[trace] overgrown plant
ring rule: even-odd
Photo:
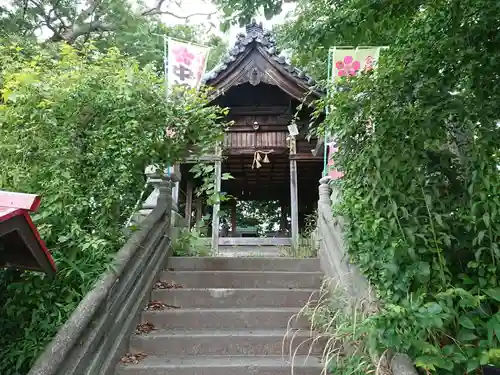
[[[369,317],[376,310],[376,306],[369,305],[367,301],[349,298],[340,281],[325,279],[320,291],[311,295],[307,304],[294,316],[289,320],[287,332],[283,341],[282,351],[289,354],[293,367],[298,350],[303,346],[308,347],[308,356],[314,355],[314,351],[321,346],[323,350],[321,356],[324,366],[321,374],[341,374],[361,375],[373,373],[384,374],[390,374],[385,356],[380,357],[371,349],[369,339],[370,321]],[[294,325],[297,320],[307,318],[309,322],[309,338],[298,344],[293,352],[291,342],[301,330],[294,330]],[[284,347],[286,339],[291,337],[289,351]]]
[[[382,304],[380,311],[370,318],[370,339],[379,353],[389,350],[408,353],[424,373],[451,374],[474,373],[487,363],[489,350],[499,346],[500,328],[499,243],[500,177],[498,172],[500,135],[500,90],[496,81],[500,74],[500,46],[497,34],[500,3],[483,0],[416,1],[406,0],[384,4],[366,0],[299,1],[298,17],[283,30],[287,40],[295,40],[295,58],[312,68],[324,66],[327,48],[337,45],[390,45],[382,54],[375,72],[339,82],[341,89],[317,106],[320,112],[328,105],[331,109],[322,130],[334,135],[339,146],[334,162],[346,173],[339,184],[343,201],[337,209],[347,220],[345,240],[351,261],[357,264],[376,289]]]
[[[207,237],[203,237],[199,231],[195,228],[191,229],[192,230],[183,229],[178,237],[173,244],[173,256],[208,256],[211,254],[212,250],[208,241],[207,243]]]
[[[140,68],[136,61],[125,57],[115,50],[102,54],[89,45],[78,51],[67,45],[52,46],[50,51],[37,45],[26,46],[2,44],[0,48],[1,103],[0,108],[0,154],[3,162],[0,171],[0,189],[43,194],[41,209],[33,218],[56,261],[59,270],[55,281],[49,281],[41,274],[0,271],[1,304],[0,317],[0,374],[24,375],[36,357],[57,331],[95,281],[109,265],[113,255],[125,241],[121,229],[131,212],[144,184],[143,170],[146,165],[154,163],[161,165],[174,163],[182,158],[188,145],[196,144],[200,149],[209,148],[224,132],[223,111],[216,107],[210,107],[205,93],[186,92],[183,96],[173,96],[166,101],[162,82],[151,67]],[[175,138],[166,137],[166,128],[175,131]]]
[[[313,258],[317,257],[319,248],[315,234],[317,222],[317,211],[311,214],[306,216],[304,228],[300,234],[298,247],[294,250],[291,246],[282,247],[281,251],[286,255],[291,257],[302,258]]]
[[[329,103],[334,109],[324,125],[337,136],[340,149],[335,161],[346,173],[340,185],[342,197],[341,211],[348,220],[346,240],[351,258],[376,287],[385,308],[372,320],[380,333],[372,335],[380,352],[390,349],[410,354],[417,366],[430,373],[472,373],[487,362],[487,350],[500,344],[496,332],[500,332],[498,265],[500,258],[498,247],[500,228],[497,218],[500,207],[498,160],[499,131],[498,127],[500,91],[491,85],[490,77],[499,73],[498,66],[482,59],[484,51],[465,42],[471,29],[482,36],[487,50],[488,19],[481,18],[480,25],[463,28],[463,42],[452,25],[471,10],[452,0],[452,12],[443,13],[444,3],[439,2],[429,6],[412,21],[411,33],[401,35],[381,59],[377,72],[343,84],[346,91],[335,95]],[[432,48],[428,43],[415,44],[415,40],[428,40],[429,30],[441,35]],[[466,61],[479,61],[481,73],[471,76]],[[374,132],[367,131],[368,120],[373,120]],[[500,55],[490,50],[488,59]],[[455,43],[452,54],[448,43]],[[443,73],[437,66],[446,66]]]
[[[232,198],[220,191],[216,191],[215,180],[215,168],[213,164],[203,163],[205,162],[200,162],[192,166],[190,172],[194,173],[194,178],[201,178],[202,183],[196,191],[197,197],[204,197],[206,200],[208,205],[214,205],[217,201],[222,202]],[[224,173],[220,176],[222,181],[226,181],[235,178],[229,173]]]

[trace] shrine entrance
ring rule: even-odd
[[[317,139],[308,139],[309,125],[313,109],[308,105],[323,94],[313,89],[314,80],[286,62],[279,54],[270,34],[264,31],[261,25],[253,23],[246,28],[246,34],[239,34],[235,45],[219,66],[207,74],[204,83],[216,89],[212,103],[229,108],[227,119],[235,122],[226,133],[220,155],[214,158],[216,175],[216,189],[233,198],[214,207],[212,218],[212,245],[238,243],[244,238],[261,236],[277,238],[284,244],[296,246],[307,216],[315,212],[317,199],[317,184],[322,175],[323,167],[323,156],[312,154],[317,145]],[[271,202],[279,213],[276,225],[265,233],[260,233],[250,225],[237,227],[237,216],[249,201],[258,202]],[[229,173],[233,178],[221,181],[222,173]]]

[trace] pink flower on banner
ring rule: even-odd
[[[374,67],[374,60],[372,56],[367,56],[365,60],[365,70],[368,71],[372,70]]]
[[[346,75],[355,76],[357,72],[358,71],[359,71],[361,66],[360,62],[356,60],[354,60],[352,56],[345,56],[343,60],[344,61],[337,61],[336,63],[336,67],[338,71],[338,73],[337,73],[339,77],[348,76]]]
[[[174,48],[173,53],[177,62],[180,63],[190,66],[192,62],[195,57],[186,47],[179,47],[175,49]]]
[[[205,66],[205,58],[206,58],[203,54],[199,54],[197,58],[198,63],[199,67],[197,75],[197,79],[198,81],[200,80],[203,69]]]

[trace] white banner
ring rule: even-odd
[[[168,60],[167,77],[168,91],[170,92],[174,86],[179,85],[189,88],[199,88],[202,78],[205,73],[209,48],[182,42],[168,38]]]
[[[335,47],[330,50],[331,56],[329,69],[331,79],[335,82],[344,77],[353,77],[359,74],[359,72],[371,70],[375,68],[379,58],[381,47],[361,47],[355,48]],[[334,180],[341,178],[344,174],[335,168],[334,155],[338,150],[338,146],[333,136],[328,133],[325,137],[325,174],[329,176]]]
[[[379,57],[381,47],[351,48],[334,47],[332,51],[332,68],[331,77],[335,81],[343,77],[356,76],[361,71],[367,71],[375,68],[375,66]]]

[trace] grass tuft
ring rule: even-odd
[[[306,305],[302,307],[298,313],[290,318],[287,325],[287,331],[282,342],[282,354],[284,358],[288,354],[288,359],[292,366],[292,375],[295,373],[296,359],[299,348],[309,344],[308,357],[315,356],[315,349],[319,346],[323,348],[319,357],[323,365],[321,375],[340,373],[347,375],[363,375],[367,374],[386,375],[392,374],[387,357],[387,350],[380,355],[370,346],[368,330],[371,315],[378,310],[376,305],[364,299],[357,301],[347,297],[349,295],[341,283],[332,279],[325,279],[319,292],[312,293]],[[292,342],[302,330],[295,328],[297,321],[306,317],[309,321],[308,330],[308,338],[303,340],[292,353],[292,344],[287,348],[286,344],[292,333]]]

